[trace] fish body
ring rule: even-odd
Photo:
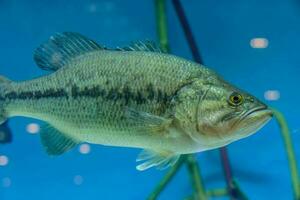
[[[153,166],[161,168],[174,164],[181,154],[192,153],[219,147],[254,133],[271,118],[271,113],[265,105],[252,96],[236,88],[225,81],[212,71],[198,64],[179,57],[163,53],[151,43],[136,43],[129,47],[114,49],[105,49],[93,41],[75,33],[64,33],[53,36],[49,41],[38,48],[35,53],[35,61],[40,68],[55,71],[49,75],[27,81],[13,82],[4,78],[0,78],[0,121],[4,121],[7,117],[20,116],[31,117],[45,121],[48,125],[43,127],[41,133],[42,142],[49,154],[60,154],[70,149],[80,142],[86,142],[105,145],[142,148],[148,150],[142,152],[137,160],[144,161],[137,169],[143,170]],[[243,105],[235,105],[235,101],[243,100]]]

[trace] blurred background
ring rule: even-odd
[[[195,36],[205,64],[229,81],[253,94],[284,113],[289,124],[296,152],[296,157],[300,159],[300,122],[299,118],[300,86],[300,1],[294,0],[231,0],[227,1],[209,0],[183,0],[181,1]],[[4,200],[25,199],[36,200],[64,199],[118,199],[141,200],[146,198],[166,171],[151,170],[141,173],[135,169],[135,159],[140,150],[136,149],[107,147],[98,145],[82,144],[73,150],[59,157],[49,157],[43,150],[39,137],[39,127],[42,122],[20,117],[11,119],[8,124],[13,134],[13,143],[0,146],[0,199]],[[32,59],[34,49],[56,32],[71,31],[80,33],[110,47],[126,45],[132,41],[148,39],[157,41],[154,1],[150,0],[141,1],[137,0],[105,0],[91,1],[81,0],[65,1],[51,0],[36,1],[0,0],[0,74],[8,77],[13,80],[27,80],[47,73],[36,66]],[[256,134],[229,145],[228,150],[234,174],[242,189],[250,199],[293,199],[293,194],[285,151],[278,127],[274,120]],[[204,183],[207,188],[225,187],[225,184],[218,151],[214,150],[196,155],[201,167]],[[191,54],[171,2],[167,0],[167,5],[170,45],[173,54],[192,59]],[[184,166],[159,199],[166,200],[182,199],[193,192],[186,169]]]

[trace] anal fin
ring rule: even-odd
[[[0,144],[2,144],[11,143],[12,141],[12,134],[10,128],[8,126],[8,122],[6,122],[0,125]]]
[[[60,155],[68,151],[74,147],[80,142],[66,135],[55,128],[48,124],[47,124],[43,126],[42,126],[40,131],[41,141],[46,151],[49,155]]]
[[[173,152],[167,151],[158,151],[146,150],[142,150],[142,151],[138,156],[136,160],[138,162],[142,162],[141,164],[137,165],[136,169],[140,171],[143,171],[148,169],[152,167],[154,167],[157,169],[162,170],[174,165],[178,160],[180,156],[179,154],[174,154]]]

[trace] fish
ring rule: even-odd
[[[46,71],[51,71],[47,75],[24,81],[13,81],[0,75],[0,124],[12,117],[19,116],[34,118],[45,122],[40,129],[40,136],[42,144],[49,155],[61,155],[83,142],[111,146],[138,148],[143,149],[136,159],[138,163],[136,168],[141,171],[151,168],[164,169],[175,164],[181,155],[200,152],[221,147],[253,134],[265,125],[272,117],[272,111],[262,102],[252,95],[236,87],[224,80],[214,71],[197,63],[163,52],[153,41],[136,41],[125,47],[107,48],[78,33],[71,32],[55,33],[49,40],[39,46],[34,53],[34,59],[37,66]]]

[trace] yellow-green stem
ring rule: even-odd
[[[202,200],[206,200],[207,198],[200,172],[199,165],[198,167],[197,161],[193,154],[188,154],[187,157],[186,161],[190,176],[193,184],[192,184],[196,193],[196,195],[197,199]]]
[[[165,0],[155,0],[156,18],[157,24],[157,31],[159,39],[161,49],[165,52],[169,52],[168,32],[167,27],[167,21],[165,11],[166,10],[165,5]]]
[[[208,195],[206,196],[213,197],[217,197],[224,196],[228,195],[228,190],[225,188],[218,188],[220,189],[216,189],[208,190],[206,194]]]
[[[154,190],[147,199],[148,200],[156,200],[159,195],[164,189],[167,185],[173,178],[174,176],[178,171],[184,161],[184,158],[181,157],[177,163],[171,168],[159,183]]]
[[[192,179],[193,185],[197,194],[196,195],[201,199],[206,196],[205,192],[201,178],[199,168],[195,159],[192,155],[188,155],[187,157],[183,158],[181,158],[179,162],[172,168],[160,182],[157,186],[153,193],[152,193],[148,199],[155,200],[161,192],[169,182],[176,173],[180,167],[182,163],[185,158],[187,159],[187,165]],[[165,0],[155,0],[156,16],[157,25],[157,29],[160,45],[163,51],[165,52],[169,52],[168,34],[167,27],[166,15]]]
[[[296,159],[295,155],[292,141],[289,130],[288,125],[282,113],[279,111],[273,108],[272,110],[281,130],[281,132],[283,139],[285,147],[287,154],[291,176],[294,194],[296,200],[300,200],[300,182],[299,175],[297,167]]]
[[[287,153],[291,175],[294,193],[296,200],[300,200],[300,182],[297,167],[295,155],[287,123],[283,115],[277,110],[273,109],[275,116],[280,127]],[[226,189],[211,190],[206,193],[202,182],[199,167],[193,155],[188,155],[186,158],[187,165],[191,176],[197,199],[207,199],[208,196],[217,196],[226,195],[227,193]],[[155,0],[157,27],[158,34],[161,48],[165,52],[169,52],[168,34],[165,10],[165,0]],[[148,199],[154,200],[166,186],[176,173],[184,161],[181,159],[166,175],[162,180]],[[238,196],[242,199],[247,199],[245,195],[238,189],[240,192]]]

